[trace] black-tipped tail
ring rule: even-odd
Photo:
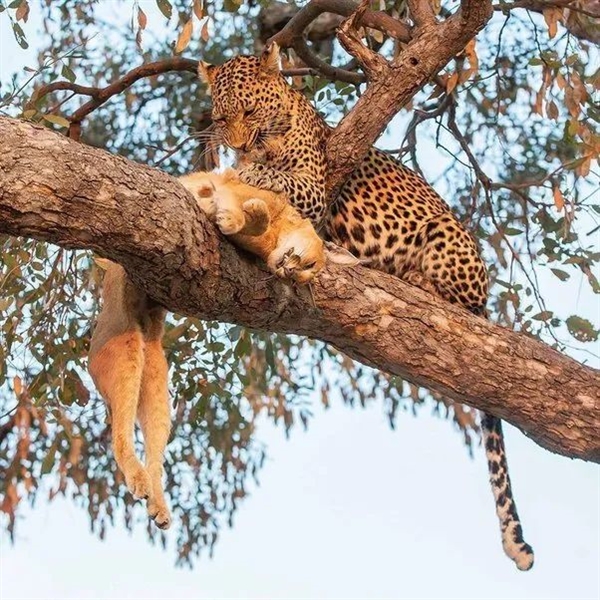
[[[513,496],[507,463],[501,420],[493,415],[482,413],[481,423],[488,464],[491,485],[495,500],[497,514],[500,524],[503,548],[508,557],[514,561],[518,569],[526,571],[532,567],[534,562],[534,554],[531,546],[524,541],[521,525]]]

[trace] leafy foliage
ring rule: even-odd
[[[580,315],[562,315],[560,299],[546,290],[570,290],[579,272],[595,294],[600,288],[593,271],[598,262],[598,174],[594,171],[599,150],[597,90],[600,80],[590,65],[598,64],[598,51],[592,44],[569,33],[566,12],[556,8],[541,15],[524,10],[499,13],[482,35],[438,77],[436,84],[419,92],[401,120],[406,135],[397,156],[431,178],[477,235],[490,264],[496,292],[489,306],[497,321],[548,340],[564,350],[568,334],[578,343],[597,341],[598,328]],[[89,253],[66,251],[25,239],[0,238],[0,455],[2,511],[9,532],[14,535],[18,503],[65,493],[89,512],[92,529],[102,536],[118,519],[130,527],[143,519],[126,490],[110,451],[104,406],[93,390],[84,368],[89,336],[97,306],[99,274]],[[171,372],[174,424],[167,457],[168,489],[179,524],[178,563],[189,563],[204,549],[212,551],[222,524],[229,521],[267,453],[255,434],[261,417],[281,423],[287,433],[299,422],[306,427],[314,409],[315,390],[325,408],[339,399],[351,406],[382,401],[393,427],[399,409],[415,412],[431,396],[425,391],[356,363],[320,343],[172,316],[165,340]],[[0,0],[0,19],[8,19],[16,40],[24,48],[34,41],[39,53],[38,65],[17,74],[0,88],[0,110],[61,130],[69,127],[69,118],[86,99],[67,91],[41,96],[41,85],[60,80],[101,89],[137,66],[183,53],[218,63],[238,53],[254,51],[261,17],[273,3],[244,0],[128,2]],[[190,72],[172,72],[141,79],[96,108],[83,122],[83,142],[178,175],[207,162],[206,137],[192,133],[209,125],[210,102],[202,85]],[[361,90],[352,85],[313,76],[292,79],[333,124],[351,108]],[[473,411],[435,397],[434,410],[453,419],[469,446],[476,427]],[[371,42],[390,58],[400,48],[375,31]],[[432,151],[446,156],[444,170],[436,173]],[[340,48],[332,44],[330,60],[346,63]],[[165,542],[163,534],[148,525],[148,537]],[[453,1],[437,6],[442,16],[456,7]],[[556,281],[550,286],[538,283],[547,274]],[[31,26],[35,18],[41,33],[37,38]],[[399,15],[405,7],[387,5]]]

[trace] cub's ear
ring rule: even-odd
[[[199,61],[198,68],[198,74],[201,80],[206,83],[209,87],[212,85],[216,72],[217,66],[207,63],[203,61]]]
[[[263,74],[272,77],[278,75],[280,71],[280,49],[277,43],[273,42],[263,50],[260,60],[260,69]]]
[[[361,263],[361,261],[346,249],[331,242],[325,241],[325,254],[328,262],[345,266],[355,266]]]

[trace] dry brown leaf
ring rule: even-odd
[[[551,100],[551,101],[547,102],[546,105],[546,112],[549,118],[556,120],[558,117],[559,113],[558,108],[555,102]]]
[[[448,79],[446,83],[446,91],[448,94],[452,93],[452,92],[456,86],[457,85],[459,76],[457,72],[453,72]]]
[[[543,90],[541,89],[537,92],[536,96],[536,100],[533,107],[533,111],[539,115],[543,115],[542,107],[543,97]]]
[[[23,0],[16,10],[15,16],[17,21],[22,20],[25,22],[27,22],[29,16],[30,8],[27,0]]]
[[[591,156],[587,156],[581,164],[577,167],[576,172],[578,175],[584,178],[587,177],[590,171],[592,158]]]
[[[193,12],[200,21],[204,16],[203,0],[194,0],[193,8]]]
[[[138,24],[141,30],[145,30],[147,23],[147,17],[143,10],[139,7],[138,8],[138,14],[137,16]]]
[[[548,27],[549,35],[551,39],[554,38],[557,32],[557,27],[559,20],[562,20],[563,12],[561,8],[551,8],[543,11],[543,15],[545,20]]]
[[[175,48],[175,53],[181,53],[189,45],[193,31],[193,20],[191,17],[185,24],[177,40]]]
[[[206,19],[202,27],[201,32],[201,37],[204,42],[207,42],[209,38],[209,32],[208,27],[209,19]]]
[[[564,207],[565,201],[564,202],[564,197],[558,185],[556,185],[553,190],[554,203],[558,211],[562,211]]]
[[[16,395],[19,396],[21,395],[23,389],[22,382],[22,381],[19,376],[15,376],[13,380],[13,387]]]

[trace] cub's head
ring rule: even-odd
[[[212,118],[225,143],[233,149],[247,152],[266,143],[267,139],[279,137],[287,130],[285,101],[291,90],[279,70],[279,47],[273,43],[260,57],[250,56],[238,56],[219,66],[215,66],[200,62],[199,75],[210,87],[213,103]]]

